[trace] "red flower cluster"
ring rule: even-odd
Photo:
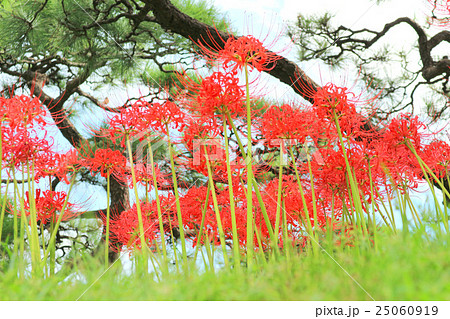
[[[232,212],[228,174],[231,174],[239,245],[245,246],[247,238],[247,196],[251,191],[252,197],[255,246],[263,249],[270,245],[269,235],[273,228],[282,246],[287,235],[293,243],[302,247],[305,243],[305,228],[310,224],[317,233],[327,227],[346,233],[347,229],[341,225],[330,225],[331,221],[338,223],[345,210],[353,211],[355,197],[361,197],[364,203],[383,200],[397,188],[405,191],[409,188],[415,188],[423,177],[423,172],[415,153],[441,178],[447,174],[450,163],[450,146],[443,142],[424,143],[430,135],[424,133],[425,126],[417,116],[403,115],[387,123],[384,128],[367,129],[368,122],[356,111],[361,99],[346,88],[327,83],[315,93],[313,106],[309,109],[288,104],[268,107],[263,115],[254,112],[252,120],[255,132],[245,132],[239,118],[245,115],[245,92],[239,84],[236,72],[248,66],[261,71],[270,69],[279,57],[266,49],[258,39],[249,36],[240,38],[230,37],[218,51],[202,47],[207,55],[222,62],[222,69],[196,82],[190,79],[185,81],[176,102],[150,103],[141,99],[109,119],[109,126],[104,135],[123,144],[126,138],[142,140],[148,131],[170,136],[174,129],[182,133],[180,147],[175,159],[178,165],[208,176],[207,163],[211,165],[219,215],[227,242],[232,240]],[[75,174],[82,165],[106,177],[109,173],[121,178],[127,174],[126,159],[120,152],[109,149],[97,149],[91,158],[80,160],[77,149],[62,155],[52,152],[52,144],[31,128],[35,125],[45,126],[44,111],[36,99],[21,97],[14,99],[0,99],[0,109],[3,157],[2,167],[16,168],[33,163],[37,177],[56,176],[69,183],[67,174]],[[211,195],[207,200],[207,186],[193,187],[181,193],[179,200],[184,225],[179,225],[175,207],[175,198],[170,191],[159,197],[161,202],[164,234],[160,234],[156,199],[141,204],[146,241],[150,244],[157,243],[175,232],[176,228],[183,227],[196,244],[208,240],[219,244],[218,220]],[[225,120],[237,133],[226,132],[232,150],[250,134],[261,161],[252,166],[258,183],[246,185],[245,149],[232,154],[232,172],[227,172],[223,125]],[[135,205],[111,221],[112,242],[119,242],[131,247],[140,247],[137,209]],[[66,197],[65,192],[39,191],[34,195],[39,219],[44,225],[58,214]],[[293,139],[297,145],[290,145],[289,164],[281,167],[263,162],[272,150],[262,139],[268,141],[271,147],[278,144],[270,143],[279,139]],[[148,164],[138,163],[135,167],[137,180],[147,186],[153,184],[152,169]],[[159,186],[167,190],[164,180],[164,166],[156,164],[156,172]],[[67,211],[67,218],[77,215],[70,204]],[[199,238],[199,228],[203,219],[205,237]],[[280,180],[274,178],[280,169],[284,175]],[[262,204],[257,199],[256,190],[262,194]],[[352,186],[351,181],[357,184],[357,194]],[[228,123],[228,114],[234,119],[233,123]],[[205,149],[210,163],[206,162]]]
[[[287,104],[285,104],[280,107],[276,106],[271,106],[264,114],[259,122],[259,128],[264,138],[265,138],[269,141],[280,139],[297,139],[300,143],[304,143],[306,138],[311,135],[313,135],[312,128],[317,120],[314,113],[311,111],[305,111]]]
[[[450,145],[443,141],[434,141],[425,146],[421,155],[420,156],[431,170],[440,178],[444,178],[448,175],[450,166]]]
[[[229,114],[235,117],[241,116],[245,114],[245,93],[243,89],[239,84],[239,80],[235,72],[215,72],[210,76],[200,79],[201,83],[199,84],[193,81],[188,81],[187,86],[193,96],[188,102],[188,106],[191,112],[200,116],[203,118],[214,118],[214,114],[225,115]]]
[[[0,97],[0,116],[2,123],[1,129],[2,149],[1,169],[5,169],[10,179],[17,178],[16,173],[22,173],[21,179],[26,179],[29,175],[30,181],[39,183],[42,178],[58,178],[68,183],[67,174],[72,173],[79,169],[80,165],[78,158],[78,153],[74,150],[62,155],[54,151],[52,140],[48,138],[46,130],[49,125],[47,121],[45,110],[38,98],[22,95],[9,98]],[[37,189],[33,195],[38,222],[46,224],[50,221],[56,222],[58,215],[61,211],[67,195],[63,192]],[[76,212],[74,204],[68,203],[62,220],[68,220],[77,216],[82,212]],[[27,192],[24,199],[27,216],[29,215],[31,203]]]
[[[180,109],[178,105],[172,102],[168,101],[162,104],[158,103],[150,103],[141,99],[129,107],[121,109],[120,113],[112,117],[108,122],[109,127],[104,134],[114,141],[119,140],[123,146],[127,136],[130,138],[136,137],[142,140],[146,132],[157,132],[169,135],[168,128],[174,128],[180,131],[183,129],[186,114]]]
[[[68,195],[64,192],[59,192],[48,190],[42,192],[39,188],[34,195],[35,206],[37,215],[37,220],[44,225],[51,221],[54,223],[56,223],[58,216],[61,212],[65,201]],[[81,213],[74,211],[75,206],[71,203],[67,203],[63,215],[62,220],[65,221],[72,219],[76,217]],[[29,216],[31,203],[30,204],[29,192],[26,193],[27,196],[25,200],[25,208],[28,216]]]
[[[141,248],[140,234],[139,234],[137,209],[135,204],[132,208],[121,213],[119,217],[111,221],[110,228],[112,235],[112,242],[117,242],[122,243],[130,247]],[[159,233],[159,224],[157,206],[156,200],[151,201],[153,202],[140,204],[143,218],[144,235],[148,245],[151,245],[163,239]],[[165,232],[170,233],[172,229],[178,226],[175,207],[175,200],[174,196],[169,194],[168,196],[160,196],[159,199],[161,204],[163,223]]]
[[[218,60],[223,62],[224,67],[227,68],[231,67],[234,70],[241,69],[248,65],[252,68],[255,68],[259,71],[266,71],[272,69],[276,60],[280,59],[280,56],[274,53],[269,51],[264,47],[262,42],[250,35],[237,38],[230,36],[225,43],[223,50],[220,50],[217,55]]]
[[[103,177],[107,177],[107,175],[113,174],[120,178],[125,173],[127,160],[121,153],[120,151],[116,150],[114,151],[110,149],[97,149],[95,152],[94,157],[86,160],[85,163],[86,166],[91,169],[91,172],[99,172]]]
[[[45,110],[37,97],[32,98],[24,95],[14,96],[10,98],[0,97],[0,118],[3,124],[5,121],[11,129],[15,129],[19,127],[27,127],[33,125],[33,124],[46,125],[45,116]]]

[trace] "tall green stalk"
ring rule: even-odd
[[[297,182],[301,196],[303,207],[303,208],[305,215],[307,229],[307,233],[311,240],[311,242],[314,241],[312,245],[314,256],[318,256],[319,252],[319,248],[318,243],[315,239],[314,231],[311,223],[308,210],[303,188],[301,184],[300,176],[299,175],[297,166],[295,162],[295,158],[292,147],[293,146],[289,147],[290,155],[292,161]]]
[[[259,207],[260,208],[267,228],[272,242],[274,242],[274,235],[273,226],[272,226],[266,210],[264,201],[263,201],[259,186],[255,178],[255,176],[253,176],[253,185],[256,196],[258,201]],[[239,148],[242,154],[246,153],[243,145],[241,141],[236,128],[229,114],[227,114],[228,119],[228,123],[230,123],[234,134],[238,143]]]
[[[350,165],[349,162],[346,149],[344,143],[343,139],[343,135],[341,131],[337,115],[333,109],[333,116],[338,135],[346,166],[346,169],[351,192],[350,194],[350,198],[353,202],[356,214],[356,216],[360,221],[361,225],[358,228],[358,232],[363,236],[366,230],[365,221],[364,211],[362,208],[362,201],[360,197],[359,190]]]
[[[106,219],[105,240],[105,256],[104,254],[105,260],[105,269],[107,269],[109,265],[109,239],[110,209],[110,173],[108,170],[107,177],[107,208]]]
[[[182,249],[182,253],[183,263],[187,270],[187,258],[186,243],[183,223],[182,219],[178,188],[177,179],[174,161],[174,157],[172,145],[171,140],[168,134],[168,143],[170,159],[172,173],[172,177],[174,188],[175,199],[176,201],[177,217],[179,226],[179,230]],[[166,129],[169,133],[169,128],[166,122]]]
[[[275,247],[278,245],[279,232],[280,224],[280,214],[282,202],[282,194],[283,192],[282,187],[283,165],[283,163],[284,143],[282,141],[280,148],[279,164],[278,181],[277,203],[276,210],[275,231],[274,239],[275,237],[275,242],[273,243]]]
[[[226,249],[225,236],[221,220],[218,204],[212,172],[207,152],[206,145],[204,145],[205,154],[207,167],[208,171],[209,185],[211,192],[213,200],[214,208],[215,213],[218,227],[219,235],[225,266],[227,269],[229,266],[228,257]]]
[[[63,217],[65,210],[67,206],[68,200],[74,184],[75,182],[76,175],[77,174],[73,173],[70,184],[68,192],[62,207],[53,231],[51,234],[51,236],[47,245],[47,247],[50,247],[55,246],[56,242],[56,236],[59,230],[60,223],[62,222]],[[49,249],[47,249],[44,255],[44,257],[41,264],[45,265],[49,256]]]
[[[283,246],[286,256],[288,263],[290,260],[290,250],[291,250],[289,237],[288,234],[288,230],[286,214],[285,202],[283,199],[282,204],[282,218],[283,238]]]
[[[250,269],[253,265],[253,253],[254,249],[253,236],[253,214],[252,197],[253,181],[252,158],[252,138],[251,134],[252,130],[251,123],[251,111],[250,98],[249,87],[248,70],[248,66],[246,62],[245,67],[245,73],[246,95],[247,122],[247,155],[245,161],[246,161],[247,179],[247,185],[248,189],[247,196],[247,236],[246,240],[247,244],[247,265]]]
[[[27,181],[29,186],[31,186],[31,190],[29,190],[30,216],[30,224],[31,228],[30,233],[31,237],[29,238],[33,271],[35,275],[39,275],[41,271],[40,266],[40,257],[41,259],[39,240],[37,221],[37,214],[35,198],[34,194],[35,194],[34,168],[34,163],[32,163],[32,169],[31,174],[33,178],[31,178],[30,173],[30,169],[27,164]],[[21,201],[23,216],[26,216],[25,213],[24,203]]]
[[[223,120],[223,124],[225,143],[226,160],[227,170],[228,184],[230,203],[230,209],[232,225],[233,247],[233,253],[234,265],[235,269],[240,269],[240,258],[239,243],[239,239],[237,231],[237,226],[235,208],[235,204],[233,190],[233,184],[231,168],[230,161],[229,146],[226,117],[224,116]]]
[[[377,227],[375,209],[375,203],[374,190],[371,170],[370,159],[368,159],[368,169],[370,188],[370,195],[372,215],[373,235],[374,241],[374,245],[376,252],[378,249],[378,236],[377,231],[378,231]]]
[[[207,189],[206,197],[204,205],[202,209],[202,217],[200,226],[199,230],[197,244],[194,253],[194,260],[198,259],[197,258],[198,253],[200,245],[199,246],[199,242],[204,234],[203,233],[204,225],[206,217],[206,213],[208,205],[210,192],[210,188],[208,186]],[[205,234],[205,247],[209,242],[207,236],[207,234]],[[209,260],[210,262],[212,261],[210,260]],[[209,253],[208,256],[209,258]]]
[[[444,196],[450,196],[450,194],[440,180],[436,176],[434,173],[428,166],[420,157],[417,153],[414,147],[412,146],[410,141],[408,140],[406,145],[415,156],[418,161],[421,168],[423,172],[434,198],[436,209],[437,218],[440,218],[442,221],[445,229],[448,235],[450,233],[448,219],[448,217],[444,215],[437,200],[436,193],[435,195],[434,187],[429,178],[427,174],[430,174],[439,186],[440,186]]]
[[[8,176],[6,184],[5,193],[3,196],[2,201],[0,217],[0,244],[1,242],[1,241],[3,229],[4,218],[7,204],[7,195],[10,181],[9,176]]]
[[[13,186],[14,191],[13,196],[13,245],[13,256],[18,256],[19,242],[18,221],[18,211],[17,206],[18,190],[16,177],[15,170],[14,166],[12,166],[12,172],[14,187]]]
[[[141,248],[143,256],[143,264],[145,270],[148,271],[148,265],[147,246],[145,238],[145,234],[143,224],[142,210],[141,209],[140,203],[137,186],[135,170],[134,169],[133,154],[130,140],[128,134],[126,137],[126,143],[128,151],[132,178],[133,187],[135,195],[137,215],[138,219],[139,236],[141,244]]]
[[[3,228],[4,215],[6,206],[6,202],[8,186],[9,182],[9,176],[8,176],[5,194],[4,197],[1,208],[0,225],[0,243],[1,245],[1,240]],[[2,179],[3,161],[2,142],[2,131],[0,126],[0,183],[2,183]],[[2,198],[1,195],[1,186],[0,189],[0,198]]]
[[[314,182],[314,177],[312,171],[311,163],[309,157],[309,153],[307,149],[306,154],[306,155],[308,166],[308,167],[310,178],[311,194],[312,198],[313,212],[314,225],[315,229],[314,236],[315,241],[317,242],[319,241],[318,234],[317,225],[319,225],[318,218],[317,207],[317,203],[315,195]]]
[[[157,209],[161,241],[163,257],[164,264],[163,271],[168,272],[168,263],[167,250],[165,240],[165,235],[163,222],[162,215],[161,205],[159,196],[155,165],[154,160],[153,150],[151,144],[150,137],[147,137],[148,148],[150,159],[150,163],[152,170],[152,174],[153,184],[155,191],[155,198],[157,205]]]

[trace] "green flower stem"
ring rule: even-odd
[[[374,246],[376,251],[378,250],[377,227],[375,210],[375,206],[374,187],[371,170],[370,159],[368,159],[368,172],[369,176],[370,190],[371,208],[373,216],[372,215],[373,232],[374,242]]]
[[[353,200],[354,206],[356,212],[356,216],[360,221],[362,227],[358,227],[358,229],[361,233],[361,235],[364,235],[366,228],[365,222],[364,211],[362,208],[362,203],[356,181],[353,174],[352,169],[349,163],[344,143],[342,134],[339,123],[338,118],[334,110],[333,111],[333,116],[340,143],[341,147],[344,157],[348,177],[348,181],[350,185],[351,193],[351,200]]]
[[[18,188],[16,179],[14,165],[12,168],[13,183],[14,187],[13,188],[14,192],[13,197],[13,238],[14,236],[13,243],[13,256],[18,256],[19,243],[18,222],[18,211],[17,206]]]
[[[170,218],[167,220],[169,221],[169,225],[171,240],[173,248],[174,258],[177,271],[178,273],[180,269],[179,264],[177,250],[175,244],[175,239],[173,234],[173,230]]]
[[[214,263],[213,247],[211,245],[208,237],[206,233],[204,234],[205,238],[205,248],[207,255],[209,263],[210,270],[213,274],[215,272]]]
[[[50,247],[55,246],[56,236],[58,232],[60,224],[63,218],[64,213],[68,202],[69,197],[75,182],[76,175],[77,174],[73,173],[67,195],[62,207],[53,231],[52,233],[49,241],[47,247]],[[42,261],[43,265],[45,265],[49,256],[48,255],[49,248],[47,250]]]
[[[253,222],[253,229],[255,230],[255,234],[257,242],[259,247],[257,251],[258,253],[258,258],[264,267],[265,266],[267,265],[266,257],[263,250],[263,246],[261,238],[260,229],[259,230],[254,220]]]
[[[392,227],[392,223],[387,219],[391,220],[387,210],[386,206],[383,201],[380,201],[382,205],[384,210],[386,213],[388,217],[386,219],[386,217],[381,211],[381,209],[377,202],[375,205],[377,209],[378,214],[380,215],[383,220],[385,224],[391,231],[395,233],[395,232]],[[377,190],[376,188],[374,189],[380,198],[381,198],[381,196]]]
[[[107,211],[106,220],[105,241],[105,269],[107,269],[109,265],[109,239],[110,209],[110,172],[108,172],[107,175]]]
[[[290,242],[288,234],[287,220],[286,215],[285,202],[283,199],[282,204],[282,209],[283,229],[283,245],[286,256],[288,263],[290,260],[290,251],[291,249]]]
[[[168,263],[167,250],[165,240],[165,235],[163,222],[162,215],[161,205],[159,196],[157,179],[155,167],[153,150],[151,144],[150,137],[148,137],[147,140],[151,166],[152,170],[152,174],[153,184],[155,191],[155,198],[157,205],[157,209],[159,225],[161,240],[162,249],[164,264],[163,271],[168,272]]]
[[[317,228],[318,224],[319,225],[318,219],[317,206],[314,188],[314,180],[310,161],[308,151],[306,151],[306,155],[308,166],[308,167],[310,178],[311,191],[313,208],[314,227]],[[317,229],[314,233],[314,238],[317,243],[319,241]]]
[[[27,177],[28,185],[31,185],[31,191],[30,193],[34,195],[30,197],[30,221],[31,231],[30,246],[32,259],[33,271],[37,276],[41,273],[40,264],[41,257],[39,239],[38,229],[37,222],[37,215],[35,198],[34,196],[35,192],[34,167],[34,163],[32,163],[32,167],[31,176],[30,175],[30,170],[27,166]],[[23,209],[24,212],[24,206]]]
[[[215,214],[216,216],[218,227],[220,241],[222,249],[225,266],[227,268],[229,268],[229,264],[228,259],[226,248],[225,237],[221,220],[215,189],[215,186],[209,161],[208,155],[207,152],[206,145],[204,145],[205,154],[209,180],[209,188],[210,186],[213,201]]]
[[[413,218],[416,224],[417,229],[419,229],[423,227],[423,224],[413,203],[408,193],[406,191],[404,195],[409,208],[411,210]]]
[[[327,237],[328,243],[331,243],[333,238],[333,229],[335,221],[334,208],[335,210],[335,198],[334,191],[332,192],[331,201],[331,218],[329,223],[329,225],[327,221]]]
[[[248,66],[246,62],[245,67],[246,98],[247,118],[247,154],[246,158],[247,176],[247,185],[248,189],[247,196],[247,240],[246,238],[247,246],[247,264],[248,268],[251,268],[253,264],[253,253],[254,249],[253,236],[253,214],[252,197],[253,181],[252,158],[252,147],[251,124],[251,110],[250,101],[248,71]]]
[[[32,220],[35,213],[34,196],[30,195],[34,192],[33,184],[29,192],[30,210],[30,222],[28,219],[25,211],[24,198],[25,190],[25,186],[22,182],[22,196],[19,195],[19,199],[21,219],[21,227],[19,247],[19,251],[20,257],[19,261],[20,267],[19,271],[23,276],[24,272],[24,264],[25,242],[25,231],[27,234],[27,238],[29,239],[29,243],[31,259],[32,271],[33,275],[37,275],[38,269],[37,263],[39,263],[40,254],[39,250],[36,256],[36,244],[39,248],[39,239],[36,240],[35,235],[37,231],[36,218],[34,217],[35,224]],[[15,171],[14,174],[14,185],[16,193],[20,194],[18,185],[17,180],[15,177]],[[27,168],[27,177],[28,183],[30,182],[29,171]],[[22,166],[22,172],[24,169]],[[32,228],[36,227],[35,229]]]
[[[136,207],[138,220],[139,236],[141,244],[141,249],[143,253],[143,262],[144,262],[143,266],[148,272],[148,262],[147,249],[148,249],[145,238],[145,234],[143,224],[143,220],[141,207],[137,187],[136,176],[134,168],[133,155],[131,144],[128,134],[126,137],[127,150],[128,150],[132,180],[136,203]]]
[[[1,209],[0,224],[0,245],[1,243],[2,234],[3,228],[4,216],[6,205],[7,193],[9,182],[9,177],[8,175],[7,181],[5,194],[3,198]],[[2,142],[2,131],[0,127],[0,183],[2,179],[3,163]],[[0,194],[1,196],[1,191]]]
[[[49,276],[51,276],[55,274],[56,258],[56,247],[54,246],[52,246],[47,248],[51,251],[49,251]],[[55,225],[54,224],[53,217],[52,220],[50,222],[50,226],[49,230],[51,234],[52,233],[54,229]],[[46,242],[45,241],[43,228],[41,224],[42,243]],[[43,253],[45,254],[45,245],[43,245],[44,247]],[[48,265],[44,265],[45,268]]]
[[[429,173],[440,187],[444,195],[450,196],[449,192],[447,190],[440,180],[436,176],[434,173],[428,166],[420,157],[417,153],[415,149],[411,144],[409,140],[408,140],[406,145],[413,153],[417,159],[426,179],[431,191],[432,191],[433,197],[435,202],[437,217],[442,219],[447,235],[449,232],[449,228],[448,217],[444,215],[437,200],[436,193],[435,195],[434,187],[429,178],[427,173]]]
[[[275,232],[274,239],[275,237],[274,247],[277,247],[278,243],[280,223],[280,213],[282,202],[281,204],[282,198],[282,194],[283,192],[282,187],[283,165],[283,163],[284,143],[282,141],[280,148],[279,164],[278,185],[277,202],[276,211]]]
[[[6,184],[6,188],[5,193],[2,199],[1,211],[0,218],[0,244],[1,242],[3,227],[4,219],[7,203],[7,195],[10,182],[9,176],[8,176]],[[1,149],[1,144],[0,147]]]
[[[254,176],[253,177],[253,182],[254,190],[258,200],[258,202],[266,224],[267,229],[268,228],[270,238],[271,238],[272,242],[274,242],[274,233],[273,228],[271,224],[266,210],[265,205],[260,192],[259,186]],[[242,154],[246,154],[242,143],[240,139],[236,128],[229,114],[228,115],[228,122],[231,126],[234,133],[239,146],[240,150]]]
[[[20,210],[21,214],[20,222],[21,222],[19,245],[19,272],[21,277],[24,278],[25,272],[25,232],[27,237],[31,239],[30,229],[28,219],[25,213],[24,208],[24,203],[23,194],[25,194],[24,183],[22,183],[22,190],[20,193],[18,185],[16,180],[15,183],[15,187],[18,195],[19,205]],[[31,268],[34,270],[34,267]],[[15,171],[14,174],[15,177]]]
[[[292,161],[297,182],[301,196],[302,200],[303,207],[305,215],[307,230],[308,236],[312,239],[315,238],[314,233],[310,219],[309,214],[303,189],[299,175],[297,166],[294,160],[295,159],[292,147],[293,146],[289,147],[290,155]],[[314,243],[312,244],[314,256],[318,256],[319,252],[318,242],[314,239]]]
[[[398,207],[402,221],[402,228],[403,232],[408,232],[409,230],[408,220],[406,214],[406,200],[404,196],[401,196],[401,195],[398,188],[396,188],[396,190],[397,198],[399,199],[398,203]],[[403,189],[404,191],[404,186]]]
[[[237,231],[237,226],[235,210],[235,204],[233,190],[233,185],[231,167],[230,162],[229,145],[227,129],[226,116],[223,119],[223,124],[225,143],[226,160],[227,170],[228,184],[230,203],[230,208],[232,225],[233,247],[233,253],[234,265],[235,269],[240,269],[240,258],[239,239]]]
[[[393,208],[392,201],[389,195],[387,197],[389,206],[389,210],[385,208],[387,214],[390,222],[395,233],[396,233],[396,229],[397,229],[394,216],[394,212]],[[380,196],[379,192],[377,190],[377,194]],[[383,203],[382,201],[383,206],[385,206]]]
[[[168,143],[170,158],[172,174],[172,179],[173,179],[175,199],[176,200],[177,216],[178,220],[180,237],[182,249],[182,253],[183,263],[187,270],[187,256],[185,236],[183,223],[182,219],[178,188],[174,161],[174,157],[172,143],[168,134]],[[169,128],[166,122],[166,129],[169,134]]]
[[[207,192],[205,201],[204,205],[202,209],[202,217],[199,231],[197,239],[197,244],[194,253],[194,260],[198,259],[197,258],[198,253],[200,245],[199,244],[199,243],[201,239],[204,234],[203,233],[204,224],[206,216],[206,213],[208,205],[210,192],[210,188],[208,186],[207,188]],[[206,242],[208,242],[207,234],[205,234],[205,245],[206,247]]]

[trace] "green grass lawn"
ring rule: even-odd
[[[421,233],[380,236],[377,250],[369,246],[338,248],[334,246],[327,248],[318,256],[313,256],[302,253],[292,255],[290,259],[280,258],[263,263],[259,261],[254,269],[250,270],[243,268],[241,272],[221,270],[199,274],[194,267],[190,271],[179,274],[172,273],[157,281],[150,275],[140,275],[124,276],[119,262],[102,276],[104,263],[91,257],[80,258],[75,269],[63,271],[51,278],[45,279],[28,279],[18,278],[16,271],[5,271],[0,277],[1,300],[200,300],[373,300],[450,300],[450,255],[448,249],[448,237],[437,239],[426,239]],[[86,280],[63,280],[74,270]]]

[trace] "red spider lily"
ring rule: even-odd
[[[34,163],[35,165],[35,180],[39,180],[41,178],[47,177],[51,177],[57,175],[59,171],[58,164],[61,158],[61,155],[52,151],[46,151],[48,152],[43,152],[39,154],[36,158]]]
[[[422,131],[426,126],[416,118],[406,114],[392,120],[386,130],[378,136],[377,141],[372,146],[377,155],[380,164],[388,178],[402,189],[405,187],[412,188],[416,188],[421,177],[420,166],[416,157],[408,146],[413,147],[419,155],[423,147],[423,140],[430,135]]]
[[[216,125],[215,121],[210,120],[205,121],[200,119],[201,120],[190,120],[186,126],[183,133],[182,142],[185,146],[192,156],[185,160],[178,159],[179,163],[205,175],[207,175],[207,169],[205,153],[205,148],[207,150],[211,166],[214,167],[219,162],[225,162],[225,151],[222,145],[222,141],[217,138],[220,132],[220,128]]]
[[[3,124],[5,122],[13,129],[14,129],[20,126],[22,127],[26,127],[34,123],[36,123],[42,126],[46,124],[44,117],[46,113],[41,103],[37,97],[33,98],[23,95],[18,96],[14,96],[10,98],[0,97],[0,118]]]
[[[443,141],[433,141],[433,142],[425,146],[423,151],[420,155],[421,158],[427,165],[439,178],[443,178],[447,175],[449,171],[450,161],[450,145]]]
[[[208,145],[208,141],[212,140],[217,138],[220,132],[220,128],[214,121],[208,120],[192,120],[188,121],[184,128],[182,142],[187,148],[190,152],[194,151],[195,147],[199,147],[201,145]]]
[[[314,100],[313,109],[321,125],[316,127],[321,127],[321,132],[327,132],[326,135],[338,136],[335,124],[336,117],[342,133],[353,140],[360,141],[365,141],[369,143],[379,135],[376,127],[369,122],[370,116],[366,117],[360,114],[356,110],[356,105],[360,104],[367,105],[373,105],[374,101],[377,99],[378,95],[364,100],[362,100],[361,95],[357,96],[346,87],[341,87],[328,83],[311,94]],[[326,137],[330,138],[331,136]]]
[[[116,150],[114,151],[110,149],[97,149],[95,152],[94,157],[85,160],[86,166],[90,168],[93,172],[95,171],[99,172],[101,176],[106,178],[109,175],[113,174],[118,177],[121,177],[125,173],[127,160],[121,153],[120,151]]]
[[[136,182],[147,187],[150,189],[150,185],[154,184],[153,177],[152,169],[149,163],[145,164],[146,163],[136,163],[134,166]],[[159,187],[164,188],[168,188],[172,187],[172,183],[169,181],[168,176],[170,174],[163,174],[157,164],[155,164],[155,171],[157,183]],[[133,189],[133,185],[132,181],[129,181],[129,187]]]
[[[36,189],[36,192],[34,198],[37,215],[37,220],[44,225],[51,221],[55,224],[58,218],[58,213],[61,213],[64,203],[68,195],[64,192],[59,192],[48,190],[42,192],[40,189]],[[71,203],[67,203],[63,215],[62,220],[65,221],[72,219],[83,213],[74,211],[75,205]],[[25,206],[27,217],[30,213],[30,201],[29,194],[30,193],[26,192]]]
[[[419,121],[418,116],[412,116],[408,114],[402,114],[397,118],[392,119],[383,137],[384,142],[388,144],[393,147],[410,142],[416,150],[420,150],[422,145],[421,144],[424,138],[430,135],[423,132],[426,126],[423,122]]]
[[[57,177],[63,181],[68,184],[71,183],[67,177],[68,173],[72,175],[79,171],[83,164],[83,160],[79,158],[79,154],[77,150],[73,149],[64,154],[61,155],[59,159]]]
[[[199,232],[203,216],[203,211],[206,201],[207,187],[203,186],[203,187],[191,187],[186,194],[180,198],[180,203],[182,215],[182,219],[185,227],[192,230],[197,230],[195,235],[192,236],[194,241],[193,244],[204,243],[204,238],[198,238]],[[218,235],[217,230],[217,221],[213,207],[212,195],[210,191],[208,202],[206,208],[204,220],[203,235],[205,235],[211,239]],[[217,239],[216,243],[219,243],[218,237]]]
[[[216,48],[209,48],[204,45],[200,44],[199,45],[202,49],[204,53],[212,59],[218,61],[222,61],[225,68],[230,68],[234,71],[243,68],[247,65],[260,71],[266,71],[272,69],[274,66],[274,62],[282,58],[275,53],[268,50],[264,47],[262,42],[250,35],[235,38],[232,34],[226,41],[222,40],[224,44],[223,49],[216,50]]]
[[[271,106],[264,114],[260,121],[260,129],[263,136],[269,141],[279,139],[295,139],[299,141],[299,143],[304,143],[307,136],[308,136],[313,132],[312,127],[317,121],[314,115],[311,111],[303,111],[288,104],[284,104],[282,107]]]
[[[312,161],[311,166],[314,182],[314,186],[317,198],[326,196],[330,199],[330,193],[338,196],[340,200],[349,198],[350,191],[349,186],[348,175],[344,155],[341,149],[323,148],[316,151],[320,153],[321,161]],[[363,194],[368,196],[370,193],[370,180],[368,172],[368,158],[370,150],[354,146],[346,150],[348,161],[355,179],[358,184],[360,190]],[[375,169],[371,168],[372,172],[372,180],[376,179]],[[308,172],[308,168],[304,168],[305,172]],[[374,165],[375,163],[370,164]]]
[[[33,131],[30,131],[23,127],[18,127],[14,130],[9,127],[2,128],[2,146],[3,160],[6,164],[5,166],[18,168],[22,166],[31,168],[33,162],[42,162],[41,156],[45,157],[47,153],[51,153],[51,146],[45,138],[36,137]]]
[[[112,242],[119,242],[125,245],[129,248],[140,248],[141,244],[138,226],[138,219],[136,205],[133,205],[133,207],[126,211],[122,212],[120,216],[111,221],[110,227]],[[164,236],[159,235],[159,224],[156,199],[149,203],[141,203],[141,209],[143,217],[143,222],[144,234],[147,244],[152,244],[156,241],[164,240]],[[164,230],[168,233],[178,225],[177,222],[175,206],[175,198],[171,195],[159,197],[161,205]]]
[[[147,105],[146,101],[138,101],[130,107],[121,109],[120,113],[112,117],[109,121],[109,128],[105,130],[110,139],[114,142],[119,139],[123,147],[125,144],[125,139],[128,135],[130,138],[142,132],[146,129],[145,125],[145,121],[142,120],[145,118],[145,110],[142,106]]]
[[[213,118],[215,114],[225,115],[229,114],[234,117],[245,115],[245,93],[243,89],[239,84],[239,80],[236,75],[236,72],[215,72],[211,75],[204,78],[200,78],[200,83],[191,79],[181,78],[185,87],[192,93],[184,97],[189,108],[192,113],[206,119]]]
[[[338,116],[346,116],[350,117],[357,114],[355,104],[355,94],[351,92],[350,93],[346,87],[339,87],[331,83],[330,83],[318,89],[314,96],[314,102],[313,107],[317,113],[319,117],[328,118],[333,119],[333,112]]]
[[[186,115],[177,104],[169,101],[162,104],[158,103],[149,103],[141,98],[128,108],[123,108],[120,113],[116,115],[109,120],[109,128],[105,130],[107,134],[113,141],[120,140],[123,147],[127,136],[130,138],[136,137],[141,140],[145,137],[145,132],[150,131],[159,132],[168,135],[167,128],[174,128],[180,131],[183,129]]]
[[[155,103],[147,105],[146,110],[145,119],[149,128],[156,132],[159,132],[168,135],[167,127],[177,129],[178,131],[182,131],[185,125],[186,115],[175,102],[167,101],[164,103]]]

